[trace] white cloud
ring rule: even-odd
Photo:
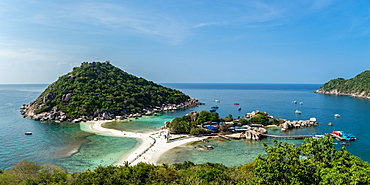
[[[220,25],[225,24],[220,22],[219,23],[215,22],[207,22],[203,23],[199,23],[192,28],[197,28],[209,26]]]
[[[144,35],[164,39],[173,44],[181,43],[184,40],[188,33],[188,28],[180,21],[170,16],[154,11],[149,12],[147,11],[143,11],[139,9],[118,4],[102,3],[97,3],[91,2],[89,3],[79,3],[59,5],[55,5],[51,9],[40,11],[26,19],[27,22],[31,22],[35,24],[39,24],[70,29],[86,25],[90,27],[96,27],[91,30],[93,32],[97,30],[104,31],[104,30],[108,33],[114,32],[114,34],[126,33]]]
[[[258,23],[266,23],[272,21],[278,20],[284,17],[284,12],[277,6],[271,5],[257,1],[250,1],[246,2],[242,2],[238,4],[232,4],[231,7],[225,8],[218,11],[214,13],[214,16],[210,16],[210,20],[195,24],[194,28],[198,28],[210,26],[225,26],[236,25],[241,26],[239,25],[245,26],[249,25],[248,29],[249,28],[256,28],[259,26],[249,26]]]
[[[333,0],[314,0],[316,1],[312,1],[312,5],[311,8],[315,10],[319,10],[324,8],[332,4]]]
[[[3,83],[49,83],[61,74],[62,74],[71,69],[71,64],[66,63],[62,64],[61,61],[72,61],[70,56],[65,56],[62,51],[50,48],[50,45],[44,44],[42,47],[40,43],[30,43],[15,41],[11,43],[3,43],[0,47],[0,67],[1,71],[0,76],[0,84]]]

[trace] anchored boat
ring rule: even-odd
[[[328,135],[339,141],[353,141],[357,139],[353,134],[349,134],[345,133],[342,131],[335,131],[335,129],[332,133],[326,134]]]

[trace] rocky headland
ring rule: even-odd
[[[106,120],[120,120],[128,118],[136,118],[145,115],[151,115],[162,112],[170,111],[182,108],[197,106],[201,104],[197,99],[191,98],[187,95],[177,90],[162,86],[146,79],[129,74],[118,68],[110,64],[110,62],[83,62],[80,67],[74,67],[71,72],[58,78],[58,80],[48,86],[34,102],[20,106],[21,112],[25,118],[44,121],[71,122]]]
[[[336,95],[346,95],[358,98],[369,99],[370,99],[370,71],[368,70],[369,71],[365,71],[350,79],[339,78],[333,79],[329,81],[322,86],[317,90],[313,92],[315,93],[325,94]]]

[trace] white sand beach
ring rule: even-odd
[[[121,137],[127,137],[140,139],[142,141],[141,145],[129,153],[123,156],[117,161],[112,165],[123,165],[127,160],[132,166],[140,162],[143,162],[151,164],[157,164],[158,160],[163,154],[171,149],[185,144],[191,142],[199,141],[208,137],[186,137],[169,142],[168,143],[165,137],[168,131],[164,130],[148,133],[136,133],[111,129],[103,128],[102,124],[110,121],[96,121],[92,122],[81,123],[81,129],[87,132],[93,133],[101,135]]]

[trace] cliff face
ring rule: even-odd
[[[361,73],[355,77],[347,80],[342,78],[333,79],[326,83],[317,90],[313,92],[317,93],[325,94],[342,95],[347,95],[360,98],[370,99],[370,71],[368,70]]]
[[[160,111],[175,109],[186,106],[197,105],[197,100],[191,98],[180,91],[168,88],[147,80],[131,75],[112,65],[107,61],[103,63],[97,62],[89,63],[85,62],[79,67],[75,67],[72,71],[67,74],[62,76],[56,81],[47,87],[36,100],[28,104],[22,105],[21,111],[25,118],[40,120],[63,121],[70,121],[78,119],[80,121],[98,119],[112,119],[118,116],[124,116],[148,114]]]

